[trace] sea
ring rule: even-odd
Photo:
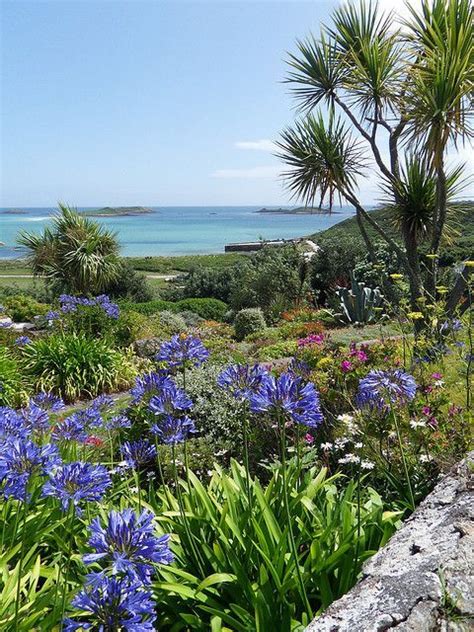
[[[341,221],[354,215],[352,207],[335,207],[332,213],[306,214],[257,213],[259,206],[192,206],[152,207],[152,213],[138,215],[92,218],[118,233],[122,256],[162,256],[192,254],[223,253],[225,245],[229,243],[276,239],[286,239],[305,236],[324,230]],[[17,233],[21,230],[39,233],[50,223],[51,217],[56,212],[56,208],[29,208],[9,207],[0,209],[0,243],[0,258],[21,258],[22,252],[16,244]],[[92,210],[89,208],[80,208],[77,210]]]

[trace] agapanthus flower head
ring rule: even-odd
[[[101,465],[96,465],[78,461],[63,464],[50,473],[49,478],[43,488],[43,495],[57,498],[61,503],[64,510],[67,510],[72,504],[76,509],[77,513],[81,513],[80,504],[84,502],[100,501],[111,483],[111,480],[106,468]]]
[[[6,497],[11,497],[25,501],[28,497],[28,483],[33,476],[44,476],[60,463],[60,458],[56,447],[49,444],[40,447],[25,438],[12,438],[7,440],[0,444],[0,482],[2,486],[1,492]]]
[[[9,320],[1,320],[0,323],[0,328],[2,329],[6,329],[12,327],[13,323]]]
[[[156,536],[153,522],[154,514],[146,510],[139,514],[131,509],[125,509],[121,511],[110,510],[105,527],[99,518],[95,518],[90,525],[91,536],[88,544],[96,551],[83,556],[84,563],[88,564],[100,561],[102,565],[109,566],[113,575],[126,575],[132,581],[138,580],[146,584],[150,583],[153,570],[153,564],[168,564],[172,562],[173,556],[169,548],[169,535]]]
[[[158,418],[157,422],[151,426],[151,432],[158,437],[163,443],[171,445],[182,442],[187,438],[189,433],[195,433],[195,428],[194,423],[191,418],[185,415],[179,417],[171,415],[163,415]]]
[[[192,401],[187,395],[183,389],[177,387],[175,383],[171,381],[171,384],[162,390],[160,394],[152,396],[149,402],[149,409],[155,416],[164,415],[179,415],[188,410],[192,407]]]
[[[155,628],[153,624],[156,619],[154,603],[150,592],[139,582],[133,582],[126,578],[108,577],[104,574],[92,583],[87,583],[81,591],[72,601],[72,605],[86,615],[79,616],[79,620],[66,619],[64,623],[64,632],[75,632],[81,630],[89,630],[97,632],[110,632],[114,631],[133,632],[154,632]]]
[[[28,431],[25,425],[23,416],[15,410],[9,407],[0,407],[0,443],[11,438],[26,437]]]
[[[119,308],[117,304],[113,303],[107,295],[100,295],[95,297],[89,298],[81,296],[71,296],[73,295],[62,294],[59,298],[62,313],[65,314],[76,312],[78,307],[100,307],[108,317],[114,319],[118,319],[119,315]]]
[[[293,357],[288,367],[288,371],[300,377],[305,380],[309,378],[311,374],[311,368],[308,363],[298,358]]]
[[[134,469],[138,469],[142,466],[150,464],[156,457],[156,447],[150,443],[146,438],[141,440],[124,442],[121,447],[121,453],[124,460],[128,466]]]
[[[52,440],[56,442],[63,441],[72,441],[83,442],[88,438],[81,418],[77,413],[73,413],[73,414],[59,421],[54,425],[51,436]]]
[[[22,335],[24,336],[19,336],[19,337],[15,339],[14,344],[19,347],[22,347],[27,345],[31,343],[32,342],[30,338],[28,336]]]
[[[269,374],[267,370],[257,364],[252,367],[248,365],[235,364],[228,367],[220,373],[217,379],[218,386],[227,391],[235,398],[239,400],[249,399],[251,395],[256,393],[261,388],[263,384],[268,378]]]
[[[127,416],[123,414],[118,414],[106,420],[104,425],[106,429],[110,431],[114,431],[131,427],[131,423]]]
[[[34,400],[30,400],[28,406],[20,410],[20,414],[22,415],[25,428],[31,432],[44,432],[50,429],[49,412],[36,404]]]
[[[169,377],[153,371],[136,378],[134,387],[129,391],[133,397],[132,403],[138,403],[146,396],[160,395],[165,388],[170,388],[174,383]]]
[[[31,401],[33,401],[36,405],[45,410],[49,410],[52,412],[57,412],[64,408],[65,404],[61,397],[57,396],[50,392],[44,392],[42,391],[33,397]]]
[[[290,373],[283,373],[277,378],[271,376],[266,380],[261,389],[250,398],[250,408],[252,412],[259,413],[267,412],[272,415],[283,415],[285,419],[311,427],[316,427],[322,422],[323,418],[318,394],[313,383],[309,382],[305,384],[301,378]]]
[[[49,326],[51,326],[56,320],[60,319],[60,315],[61,316],[59,312],[55,310],[51,310],[46,313],[44,317],[46,320]]]
[[[172,337],[170,341],[163,343],[155,358],[157,361],[166,363],[168,369],[177,369],[189,366],[199,366],[208,359],[209,355],[208,351],[199,338],[185,334],[177,334]]]
[[[371,370],[366,377],[360,380],[357,399],[359,406],[370,406],[375,407],[381,410],[385,410],[392,405],[403,404],[414,399],[416,393],[417,387],[415,380],[413,376],[401,370],[398,369],[394,370]]]
[[[91,406],[77,410],[75,414],[82,424],[85,429],[89,428],[93,428],[102,427],[104,424],[104,422],[100,409],[91,405]]]
[[[105,394],[101,394],[92,401],[90,407],[101,412],[104,412],[109,410],[114,406],[114,402],[113,398],[109,395]]]

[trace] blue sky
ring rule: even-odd
[[[204,1],[160,0],[123,2],[114,0],[2,1],[2,161],[1,206],[53,206],[58,199],[80,206],[132,204],[161,205],[279,204],[289,202],[278,178],[279,163],[272,155],[271,140],[277,138],[279,131],[294,120],[295,114],[287,86],[281,82],[286,73],[285,52],[294,49],[296,39],[319,29],[320,22],[328,20],[334,1]],[[366,201],[373,199],[373,189],[365,184],[361,194]]]

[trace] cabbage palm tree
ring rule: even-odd
[[[119,245],[115,233],[107,230],[97,223],[79,213],[75,209],[60,203],[58,207],[60,211],[53,217],[51,228],[46,228],[41,235],[22,231],[17,240],[19,244],[27,249],[27,258],[35,276],[42,276],[55,290],[81,294],[97,294],[104,291],[117,278],[119,271]]]
[[[408,276],[413,307],[426,290],[432,293],[436,284],[437,265],[432,265],[428,278],[423,276],[419,263],[419,244],[428,240],[431,253],[436,256],[444,235],[451,191],[444,162],[447,147],[472,137],[470,104],[474,66],[473,43],[473,10],[470,0],[422,0],[419,13],[412,9],[404,30],[393,28],[395,15],[382,15],[375,2],[361,0],[357,3],[345,4],[334,12],[332,24],[323,28],[320,36],[298,42],[298,52],[289,56],[290,71],[287,80],[291,85],[303,118],[283,132],[279,144],[279,155],[290,168],[284,175],[288,187],[293,196],[311,203],[318,192],[320,205],[328,195],[330,205],[335,194],[354,206],[365,244],[371,244],[364,227],[371,226],[397,254]],[[404,246],[400,246],[364,207],[358,198],[356,183],[362,167],[372,165],[383,183],[384,196],[389,192],[390,206]],[[337,124],[339,142],[334,143],[335,114],[337,110],[343,117]],[[316,120],[321,128],[309,141],[307,130],[313,128]],[[419,154],[419,162],[412,161],[413,149]],[[357,150],[357,160],[347,160]],[[314,110],[325,106],[326,114]],[[431,201],[426,205],[428,188]]]

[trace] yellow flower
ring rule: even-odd
[[[474,261],[472,261],[468,260],[470,261],[465,261],[464,265],[466,266],[464,267],[474,267]]]
[[[439,294],[446,294],[448,292],[448,288],[444,286],[437,286],[436,289],[437,290]]]
[[[395,273],[390,275],[390,277],[394,280],[404,279],[402,274]]]
[[[435,259],[439,257],[438,256],[437,254],[427,254],[426,257],[431,259]]]
[[[424,317],[422,313],[420,312],[411,312],[407,314],[408,318],[415,320],[423,319]]]

